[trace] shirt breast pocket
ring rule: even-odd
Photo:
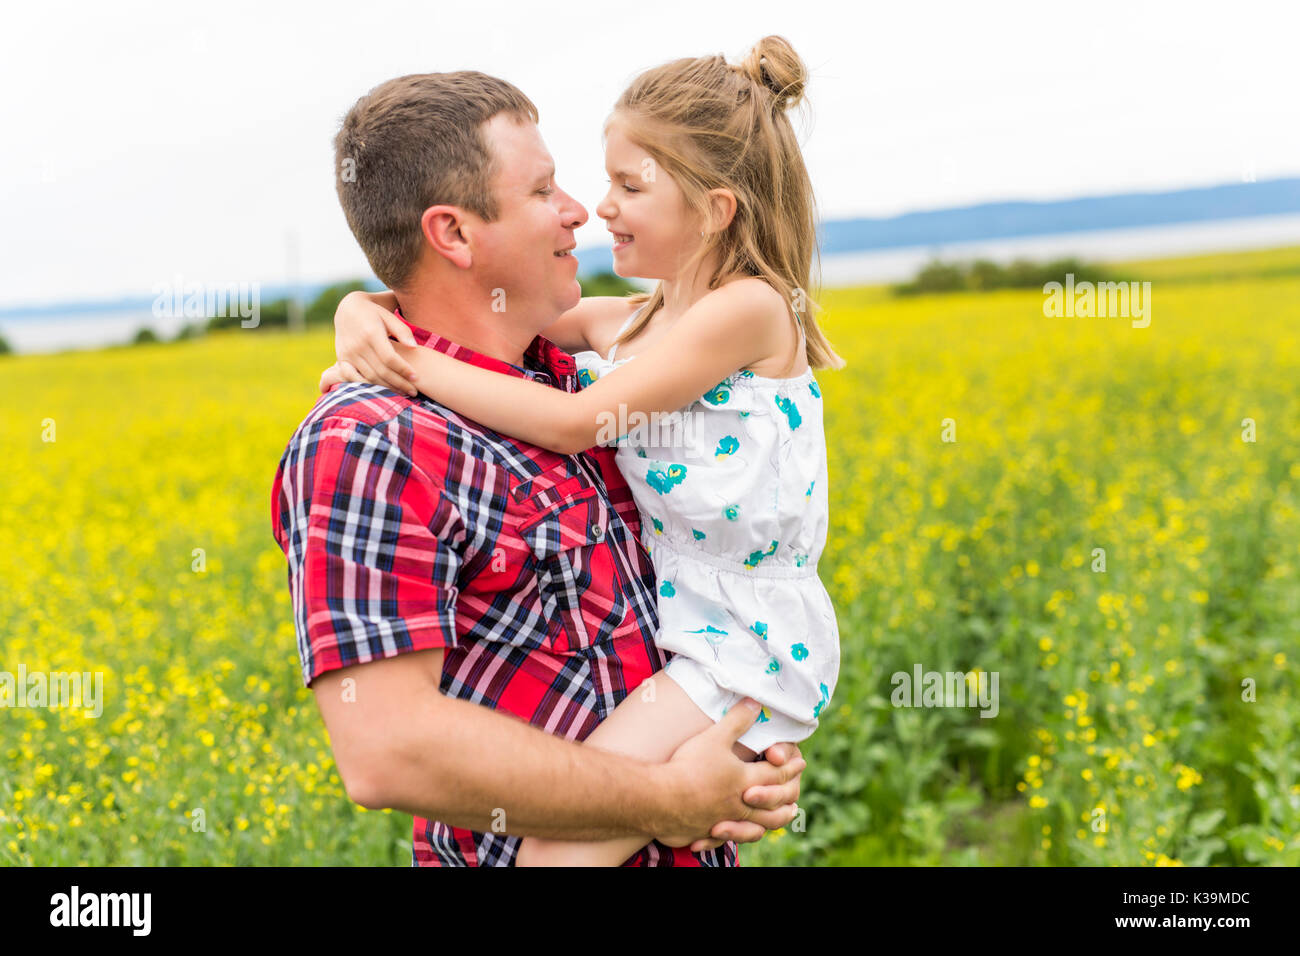
[[[554,653],[577,654],[595,645],[611,642],[628,609],[612,526],[617,517],[597,489],[575,475],[533,492],[522,502],[537,509],[520,523],[519,532],[532,551],[536,564],[537,583],[547,627],[547,642]]]

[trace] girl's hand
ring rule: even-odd
[[[326,393],[336,384],[347,382],[361,382],[365,380],[350,363],[340,361],[325,369],[320,377],[319,389],[322,394]]]
[[[390,336],[403,343],[414,347],[416,343],[409,327],[393,313],[389,305],[396,306],[396,300],[392,293],[369,294],[362,292],[351,292],[341,300],[335,316],[336,338],[336,353],[341,365],[351,368],[358,377],[331,380],[330,385],[340,381],[367,381],[413,397],[417,394],[414,369],[396,353],[390,341]],[[328,390],[324,374],[321,381],[322,391]]]

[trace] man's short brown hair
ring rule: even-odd
[[[537,108],[518,88],[503,80],[475,71],[454,72],[408,75],[384,82],[359,99],[347,114],[334,141],[338,195],[349,225],[376,275],[389,289],[399,289],[411,278],[422,249],[421,216],[428,207],[441,204],[456,205],[491,222],[499,214],[491,185],[494,161],[482,131],[482,124],[501,112],[538,122]]]

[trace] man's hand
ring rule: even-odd
[[[732,751],[737,740],[753,723],[759,712],[758,704],[748,697],[732,707],[718,723],[683,743],[664,766],[666,793],[661,819],[650,836],[669,846],[714,842],[720,832],[742,837],[746,843],[760,838],[765,831],[788,825],[796,816],[800,773],[806,764],[800,756],[777,763],[766,761],[744,762]]]
[[[773,745],[765,751],[764,760],[775,766],[781,766],[797,761],[798,768],[790,782],[794,787],[793,795],[779,787],[752,787],[743,794],[746,804],[759,809],[775,809],[788,795],[791,800],[798,801],[801,772],[806,763],[797,744],[790,742],[781,742]],[[713,838],[694,842],[690,848],[692,853],[699,853],[714,849],[729,841],[740,843],[758,842],[769,831],[758,823],[728,820],[717,823],[710,831]]]

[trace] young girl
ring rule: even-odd
[[[598,444],[617,444],[616,459],[643,516],[642,540],[656,566],[660,648],[675,655],[661,673],[623,701],[585,743],[660,762],[747,695],[763,704],[759,718],[737,743],[736,753],[748,761],[778,741],[802,742],[815,730],[837,682],[840,648],[834,608],[816,572],[828,525],[827,472],[821,393],[812,368],[844,366],[808,313],[807,289],[816,239],[812,188],[786,110],[800,100],[806,78],[803,63],[784,38],[767,36],[738,67],[717,56],[679,60],[645,72],[623,93],[606,125],[606,163],[612,187],[596,210],[614,234],[615,272],[660,280],[652,295],[584,300],[545,332],[559,342],[582,342],[574,357],[583,387],[577,394],[468,365],[435,350],[392,345],[387,337],[395,296],[349,296],[336,317],[340,363],[322,377],[322,390],[339,381],[363,381],[355,366],[366,368],[375,384],[418,382],[425,395],[492,429],[568,455]],[[639,837],[589,843],[528,838],[521,842],[516,865],[619,865],[647,842]]]

